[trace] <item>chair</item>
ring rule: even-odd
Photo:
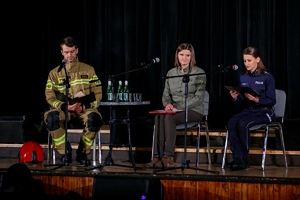
[[[96,144],[98,141],[98,161],[100,165],[102,160],[101,155],[101,147],[100,134],[101,128],[97,133],[93,144],[92,153],[92,164],[93,166],[97,166],[96,159]],[[47,158],[47,162],[49,165],[52,161],[52,164],[56,164],[55,163],[56,155],[54,143],[52,139],[51,135],[48,131],[48,141]],[[69,129],[67,130],[68,134],[82,134],[82,130],[84,129]],[[51,158],[52,156],[52,160]]]
[[[280,139],[281,141],[281,145],[285,162],[285,167],[288,168],[284,141],[282,125],[284,120],[285,113],[286,99],[286,95],[285,91],[277,89],[276,90],[276,104],[274,105],[276,120],[277,121],[266,124],[259,124],[254,126],[249,129],[250,133],[254,131],[262,130],[264,133],[263,135],[264,139],[262,157],[261,169],[264,170],[265,166],[265,160],[267,148],[267,140],[269,135],[269,131],[272,130],[279,130]],[[223,156],[222,164],[222,168],[224,169],[228,142],[228,129],[227,131],[225,141]]]
[[[211,164],[210,146],[209,133],[208,122],[207,122],[209,107],[209,94],[206,90],[203,102],[204,106],[204,110],[203,119],[200,121],[192,122],[188,122],[187,124],[187,128],[188,130],[192,129],[197,128],[196,148],[196,167],[198,167],[199,159],[200,138],[200,129],[202,128],[205,130],[207,146],[208,159],[208,163]],[[155,159],[154,158],[154,150],[155,130],[155,124],[153,130],[152,150],[151,160]],[[185,122],[184,124],[180,124],[176,126],[176,130],[185,130]]]

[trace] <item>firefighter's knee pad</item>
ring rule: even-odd
[[[98,132],[100,129],[102,125],[102,120],[99,114],[95,113],[91,113],[89,114],[88,115],[88,120],[87,122],[88,126],[88,130],[92,132]]]
[[[59,112],[57,111],[52,111],[54,112],[49,112],[47,116],[46,122],[48,130],[51,131],[52,131],[56,130],[60,128],[59,123]]]

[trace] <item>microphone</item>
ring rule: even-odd
[[[58,72],[62,71],[61,70],[65,65],[67,61],[63,59],[61,63],[59,69],[58,67]]]
[[[160,59],[159,58],[155,58],[151,60],[146,62],[143,62],[139,65],[143,66],[152,64],[160,62]]]
[[[238,69],[238,66],[236,65],[222,66],[224,65],[218,65],[219,68],[222,68],[220,69],[225,71],[230,70],[234,70],[234,71]]]

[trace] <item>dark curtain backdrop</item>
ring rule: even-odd
[[[299,91],[300,81],[299,75],[300,19],[300,0],[294,0],[152,0],[107,0],[89,1],[83,0],[63,1],[43,0],[38,2],[22,1],[6,1],[2,3],[1,21],[2,31],[2,68],[1,115],[27,115],[39,120],[40,114],[48,107],[45,101],[44,90],[48,73],[53,68],[60,64],[62,58],[60,51],[59,44],[64,37],[71,36],[79,42],[79,60],[94,66],[96,71],[102,82],[104,95],[102,100],[106,99],[105,91],[107,84],[107,78],[111,75],[115,75],[115,88],[118,80],[129,80],[129,85],[132,92],[143,92],[143,100],[151,101],[151,105],[144,108],[140,107],[136,108],[139,114],[150,117],[146,111],[162,108],[161,97],[164,86],[164,77],[169,69],[174,66],[174,57],[176,48],[180,43],[187,42],[195,47],[197,65],[205,70],[207,74],[207,89],[210,94],[210,103],[209,122],[211,127],[224,127],[229,117],[235,112],[228,91],[224,88],[224,84],[237,84],[239,74],[245,70],[242,58],[242,50],[250,45],[257,46],[260,50],[263,62],[276,79],[276,87],[285,90],[287,94],[287,119],[300,119]],[[226,65],[238,65],[238,70],[220,74],[219,64]],[[158,57],[160,62],[152,65],[148,68],[143,68],[140,63]]]

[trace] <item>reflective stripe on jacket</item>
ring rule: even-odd
[[[66,63],[66,70],[69,77],[69,84],[70,88],[68,88],[68,97],[72,99],[76,98],[78,94],[81,96],[89,95],[90,93],[94,93],[95,97],[95,101],[90,102],[90,108],[98,107],[99,103],[102,98],[102,87],[101,82],[98,78],[93,67],[84,63],[77,61],[73,63]],[[63,100],[57,98],[57,93],[66,94],[66,86],[65,81],[66,77],[64,68],[59,73],[58,70],[59,66],[56,67],[49,72],[45,92],[46,100],[52,108],[58,108],[62,104]]]

